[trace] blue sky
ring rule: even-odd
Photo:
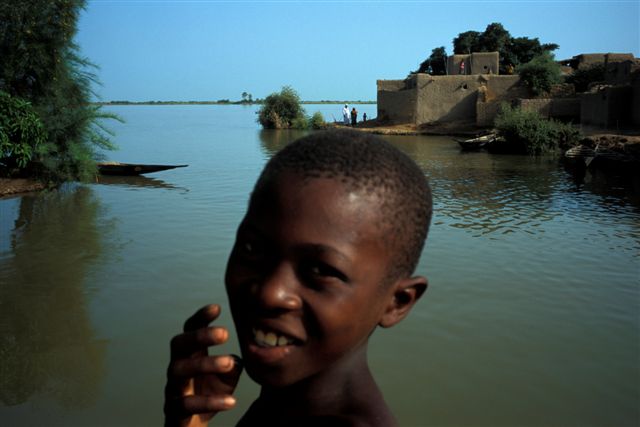
[[[640,1],[471,1],[143,1],[89,0],[86,10],[82,13],[76,38],[83,54],[100,67],[98,74],[103,86],[96,89],[102,100],[198,100],[239,99],[245,90],[257,99],[290,84],[305,100],[339,99],[358,100],[376,100],[376,79],[402,79],[430,54],[432,47],[444,46],[452,54],[452,39],[461,32],[469,30],[483,31],[491,22],[500,22],[514,36],[538,37],[541,43],[557,43],[556,59],[565,59],[581,53],[608,52],[630,52],[640,58]]]

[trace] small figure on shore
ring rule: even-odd
[[[363,114],[363,122],[366,122],[367,120],[367,116],[366,112],[364,113]]]
[[[506,74],[511,75],[514,73],[514,66],[512,64],[508,64],[506,67]]]
[[[357,120],[357,115],[358,113],[355,107],[353,107],[351,111],[351,122],[352,126],[356,126]]]
[[[344,108],[343,109],[343,119],[344,125],[349,125],[349,120],[350,122],[349,115],[349,110],[347,105],[345,104]]]

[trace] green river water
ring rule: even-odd
[[[638,189],[613,177],[590,175],[578,186],[556,159],[460,152],[456,143],[449,137],[406,136],[387,138],[415,159],[431,180],[435,200],[432,228],[418,271],[430,279],[430,289],[402,325],[375,333],[370,344],[370,365],[389,403],[403,426],[636,426],[640,424],[640,201]],[[0,199],[0,426],[154,426],[162,424],[162,395],[170,337],[178,332],[185,318],[205,303],[220,302],[224,311],[219,323],[232,327],[223,284],[224,266],[252,186],[266,159],[301,133],[293,131],[260,131],[253,106],[124,106],[108,108],[127,121],[111,125],[121,150],[108,155],[113,160],[143,163],[189,164],[189,167],[136,178],[114,178],[87,185],[71,184],[50,193]],[[238,409],[215,418],[211,425],[233,425],[259,390],[245,375],[238,388]],[[341,105],[306,105],[307,112],[322,111],[329,120],[340,115]],[[358,110],[374,118],[376,105],[361,105]],[[238,352],[233,339],[221,351]]]

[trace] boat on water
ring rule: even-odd
[[[473,138],[467,139],[463,139],[453,138],[460,146],[463,151],[468,151],[479,150],[483,148],[488,144],[495,140],[497,134],[488,134]]]
[[[97,164],[99,173],[103,175],[133,176],[178,168],[182,167],[186,167],[189,165],[164,165],[142,164],[137,164],[114,162],[99,162]]]
[[[596,150],[582,145],[577,145],[567,150],[564,155],[565,161],[571,164],[575,163],[581,165],[583,164],[588,167],[596,156],[597,154]]]

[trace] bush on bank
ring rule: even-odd
[[[262,106],[258,112],[258,122],[266,129],[284,129],[288,128],[299,129],[322,129],[326,127],[326,123],[321,113],[316,111],[311,117],[305,116],[305,111],[301,104],[299,96],[295,90],[288,86],[284,86],[280,92],[273,93],[266,97]]]
[[[497,151],[536,155],[553,153],[560,148],[576,144],[580,138],[580,132],[570,124],[559,122],[552,119],[546,119],[542,117],[535,111],[527,111],[520,108],[514,108],[504,103],[495,120],[494,124],[501,141],[494,147]]]
[[[281,129],[294,127],[294,125],[299,125],[301,119],[304,119],[305,112],[301,105],[299,96],[295,90],[288,86],[284,86],[280,92],[270,94],[265,98],[263,106],[258,110],[258,121],[265,129]]]

